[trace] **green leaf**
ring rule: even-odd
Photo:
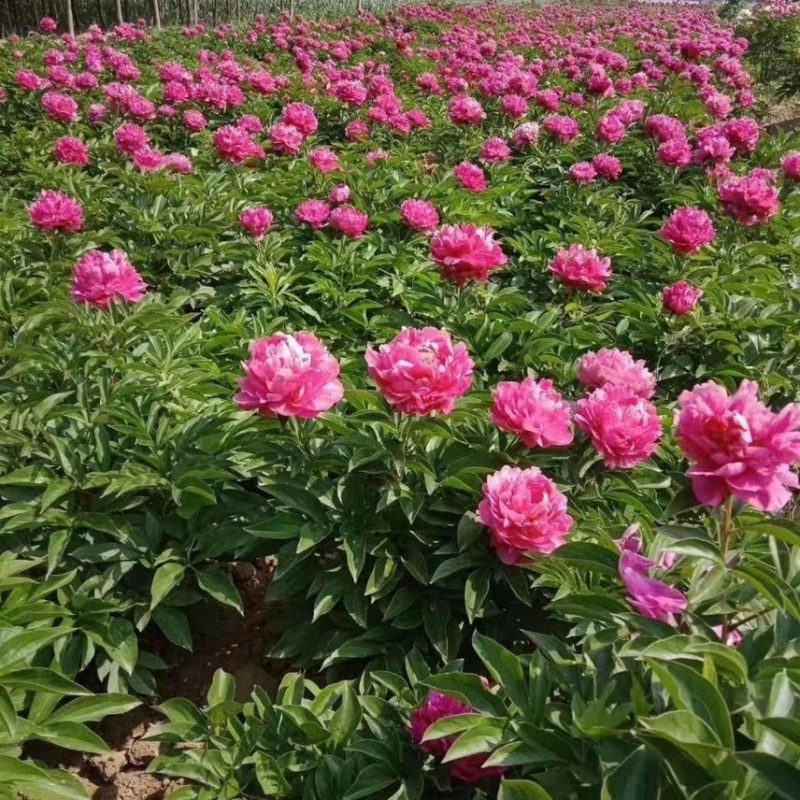
[[[159,628],[170,642],[192,652],[192,640],[190,626],[185,613],[175,608],[167,606],[162,606],[153,610],[153,619]]]
[[[501,333],[492,343],[486,351],[484,355],[484,360],[487,362],[499,357],[508,347],[513,341],[513,336],[510,331],[505,330]]]
[[[342,698],[340,707],[334,714],[328,726],[331,736],[332,743],[338,746],[345,746],[358,728],[362,717],[361,707],[357,696],[350,683],[344,683],[342,691]]]
[[[349,788],[342,800],[357,800],[378,795],[388,787],[399,782],[399,778],[390,767],[384,764],[371,764],[359,772],[355,780]]]
[[[29,800],[90,800],[86,787],[75,775],[59,770],[46,770],[46,776],[44,780],[22,781],[16,784],[17,789]]]
[[[236,688],[233,676],[221,669],[217,669],[214,674],[212,684],[207,693],[207,702],[209,706],[214,706],[218,704],[234,700],[235,692]]]
[[[490,591],[490,586],[491,572],[487,569],[478,569],[471,573],[467,578],[465,582],[464,597],[465,607],[469,622],[473,623],[476,617],[480,614],[483,609],[483,605]]]
[[[784,610],[800,621],[800,606],[795,590],[775,572],[771,572],[764,568],[758,567],[751,563],[734,568],[733,573],[739,576],[772,604],[776,608]]]
[[[82,752],[89,752],[99,754],[106,754],[110,750],[103,740],[86,726],[80,723],[63,721],[59,722],[48,721],[46,725],[39,726],[31,731],[32,738],[37,738],[57,746]]]
[[[648,657],[647,661],[666,689],[677,708],[691,711],[703,720],[715,733],[724,747],[732,749],[734,745],[733,730],[730,714],[722,696],[717,688],[692,668],[676,662],[662,663]]]
[[[35,653],[59,639],[66,636],[74,635],[74,630],[69,628],[48,628],[39,630],[24,630],[7,636],[3,636],[0,642],[0,673],[19,662],[29,662]]]
[[[422,739],[423,743],[460,734],[466,730],[470,729],[486,718],[482,714],[470,713],[464,713],[441,718],[429,725],[424,732]]]
[[[157,569],[153,576],[151,588],[151,599],[150,608],[154,610],[161,602],[181,581],[185,572],[185,565],[174,562],[170,562],[163,565]]]
[[[2,683],[7,688],[15,688],[30,691],[42,691],[65,695],[92,695],[90,691],[51,669],[38,667],[15,670],[2,675]]]
[[[327,526],[330,519],[330,512],[311,491],[303,487],[284,481],[280,483],[270,481],[266,482],[261,481],[261,485],[264,490],[275,497],[280,503],[287,507],[304,513],[320,524]]]
[[[243,615],[243,608],[240,596],[230,576],[216,567],[208,566],[197,572],[197,581],[201,589],[219,602],[235,608],[239,613]]]
[[[47,779],[47,772],[31,763],[22,761],[16,758],[5,755],[0,755],[0,784],[5,783],[13,783],[19,781],[24,781],[33,783]]]
[[[608,774],[604,781],[602,789],[601,800],[640,800],[658,797],[659,779],[659,771],[658,758],[645,746],[641,746],[628,755],[623,761]]]
[[[98,722],[107,716],[125,713],[141,705],[140,701],[128,695],[120,694],[101,695],[78,698],[55,710],[50,716],[48,722],[66,721],[71,722]]]
[[[736,752],[736,758],[749,769],[756,773],[764,784],[770,788],[785,800],[800,800],[800,770],[777,757],[764,753],[752,751],[750,752]]]
[[[528,780],[516,779],[518,780],[503,780],[500,786],[498,794],[498,800],[553,800],[552,796],[543,788],[540,785]]]
[[[0,685],[0,737],[7,737],[11,740],[15,735],[17,724],[17,714],[12,700],[6,689]]]
[[[475,652],[484,664],[495,682],[501,686],[512,701],[524,713],[528,707],[528,697],[527,684],[521,661],[513,654],[503,646],[476,631],[473,635],[472,644]]]
[[[569,542],[559,548],[549,559],[560,561],[575,567],[616,577],[618,576],[618,570],[619,554],[611,549],[595,544],[587,542]]]
[[[484,755],[488,758],[492,751],[501,743],[504,733],[505,722],[502,720],[484,717],[481,721],[461,734],[449,748],[443,759],[443,763],[447,763],[470,756]]]
[[[256,777],[261,788],[267,797],[285,797],[291,793],[291,787],[274,758],[263,752],[256,752],[253,758],[255,763]]]
[[[156,709],[166,716],[172,723],[182,723],[199,726],[201,728],[206,728],[206,719],[199,709],[189,700],[182,698],[172,698],[156,706]]]
[[[506,714],[505,706],[502,701],[488,690],[479,676],[474,674],[466,673],[449,672],[429,676],[422,682],[425,686],[455,698],[469,705],[477,711],[503,718]]]
[[[800,720],[784,717],[758,719],[758,724],[767,728],[791,744],[800,748]]]

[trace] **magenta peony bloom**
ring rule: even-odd
[[[458,343],[454,345],[448,332],[431,327],[421,329],[405,328],[390,342],[381,346],[377,351],[369,348],[365,355],[369,373],[388,402],[400,413],[422,416],[434,413],[448,414],[453,410],[456,401],[470,389],[474,365],[464,344]]]
[[[260,118],[254,115],[246,114],[237,119],[237,126],[252,134],[257,134],[263,132],[264,126]]]
[[[522,96],[514,94],[504,95],[501,101],[501,107],[504,114],[511,119],[520,119],[526,115],[529,109],[527,100]]]
[[[190,132],[197,133],[204,131],[207,126],[207,121],[204,115],[199,110],[186,110],[183,115],[183,120],[185,128]]]
[[[329,204],[324,201],[316,199],[309,199],[300,204],[295,212],[295,216],[298,221],[309,225],[315,229],[320,229],[327,223],[331,213],[331,208]]]
[[[653,563],[639,554],[626,550],[620,557],[619,566],[619,573],[628,593],[631,605],[643,616],[672,625],[676,624],[675,617],[686,610],[687,600],[682,592],[662,582],[652,578],[647,573]]]
[[[608,384],[578,401],[575,419],[578,426],[590,435],[593,444],[607,466],[613,469],[631,469],[651,457],[656,450],[662,434],[662,427],[655,405],[625,386]]]
[[[675,427],[677,439],[691,466],[687,474],[691,477],[695,495],[700,503],[709,506],[720,506],[732,495],[740,501],[766,512],[777,512],[791,499],[789,489],[799,488],[798,478],[791,468],[800,461],[800,404],[790,404],[775,414],[758,399],[758,383],[744,380],[735,394],[730,397],[725,388],[713,382],[702,384],[680,395]]]
[[[85,303],[98,308],[107,308],[113,303],[122,299],[131,304],[140,303],[147,290],[147,285],[137,270],[130,263],[125,253],[116,249],[109,253],[93,250],[84,255],[75,267],[71,292],[73,300],[78,303]]]
[[[617,114],[608,113],[599,120],[597,128],[597,139],[605,144],[616,145],[623,141],[627,137],[628,131],[623,119]]]
[[[39,22],[39,28],[42,33],[47,34],[52,34],[56,32],[58,27],[57,21],[51,17],[47,16],[42,18]]]
[[[512,159],[512,152],[510,148],[502,138],[498,137],[493,137],[484,142],[480,151],[480,159],[489,164],[494,164]]]
[[[101,104],[91,104],[88,113],[88,120],[91,125],[99,125],[106,121],[108,114],[107,108]]]
[[[665,309],[678,316],[682,316],[690,314],[694,309],[703,295],[703,291],[689,283],[685,281],[679,281],[662,290],[662,300]]]
[[[280,333],[254,341],[250,349],[251,359],[242,363],[246,375],[238,380],[240,391],[234,400],[242,410],[256,410],[264,417],[280,416],[313,419],[328,411],[342,399],[345,390],[339,378],[340,365],[313,333],[304,332],[292,335]]]
[[[660,234],[672,247],[676,252],[685,255],[693,255],[697,253],[705,246],[715,241],[716,233],[713,221],[706,211],[693,207],[685,207],[674,211],[661,229]]]
[[[483,490],[483,498],[478,509],[479,520],[491,530],[491,543],[501,561],[512,566],[525,561],[528,553],[549,554],[564,544],[575,520],[567,513],[567,499],[557,488],[554,482],[542,474],[541,470],[535,467],[524,469],[505,465],[501,470],[487,477]]]
[[[520,382],[500,382],[494,390],[491,417],[492,422],[501,429],[515,433],[527,447],[533,448],[564,447],[572,443],[574,438],[572,426],[570,405],[555,388],[551,380],[537,381],[529,377]]]
[[[767,221],[778,214],[780,206],[778,196],[778,189],[765,177],[751,174],[743,177],[731,177],[719,186],[718,193],[724,209],[737,223],[747,226],[753,226]]]
[[[684,139],[677,138],[668,140],[660,144],[657,153],[657,158],[660,163],[666,166],[676,168],[682,168],[687,166],[692,162],[693,154],[692,149],[688,142]]]
[[[613,181],[619,179],[623,171],[622,163],[619,158],[605,153],[596,155],[592,162],[592,165],[598,174],[605,179]]]
[[[440,265],[443,277],[461,286],[471,281],[487,282],[492,271],[501,267],[507,263],[508,259],[499,243],[494,240],[494,233],[490,228],[467,224],[463,225],[445,225],[436,232],[431,241],[430,256],[433,261]]]
[[[257,206],[246,209],[240,213],[239,220],[240,224],[243,229],[258,242],[263,241],[265,235],[272,227],[274,218],[272,213],[267,207]]]
[[[347,139],[354,142],[360,142],[369,138],[370,133],[370,129],[368,124],[362,120],[355,120],[347,124],[345,130],[345,134]]]
[[[578,379],[587,390],[602,388],[609,385],[625,387],[644,399],[651,399],[655,392],[656,380],[643,360],[635,360],[629,352],[617,349],[604,348],[596,352],[589,353],[583,356],[579,365]]]
[[[412,713],[410,723],[409,732],[412,739],[424,752],[442,759],[456,740],[456,736],[446,737],[425,742],[422,741],[427,730],[437,720],[456,715],[475,713],[474,709],[470,706],[440,693],[430,691],[423,704]],[[489,752],[481,754],[476,754],[452,761],[447,764],[453,778],[463,783],[477,783],[483,780],[500,777],[507,771],[503,767],[483,768],[483,764],[489,756]]]
[[[759,141],[761,132],[761,128],[757,120],[747,117],[728,120],[722,127],[722,131],[736,151],[740,155],[749,155],[753,153]]]
[[[69,136],[59,138],[54,147],[54,156],[57,162],[61,164],[85,168],[89,163],[89,151],[87,146],[83,140],[77,137]]]
[[[594,182],[597,177],[597,172],[591,162],[578,162],[570,167],[568,171],[569,176],[578,184],[588,184]]]
[[[54,91],[47,91],[42,98],[42,106],[46,114],[52,119],[58,122],[66,124],[77,122],[79,118],[77,102],[69,96],[60,92]]]
[[[413,199],[407,199],[400,205],[400,214],[405,225],[414,230],[427,234],[432,234],[440,223],[440,216],[435,205],[425,200]]]
[[[28,214],[31,221],[37,228],[47,231],[58,231],[62,233],[74,233],[82,230],[85,220],[83,207],[78,201],[62,193],[52,190],[43,190],[37,199],[28,208]]]
[[[785,177],[792,182],[800,182],[800,151],[796,151],[788,154],[783,158],[781,164]]]
[[[329,202],[332,204],[340,204],[348,202],[351,196],[351,191],[348,185],[344,184],[340,184],[333,187],[329,194]]]
[[[448,110],[450,119],[454,124],[461,125],[474,125],[479,124],[486,118],[486,114],[480,102],[474,98],[463,94],[455,97],[451,100]]]
[[[330,212],[329,221],[329,225],[333,229],[349,238],[359,238],[364,234],[369,225],[369,220],[367,214],[351,205],[339,205]]]
[[[563,115],[550,115],[543,120],[542,127],[560,142],[565,143],[572,142],[580,136],[580,127],[577,121],[571,117]]]
[[[306,137],[314,136],[318,129],[318,120],[315,111],[312,106],[301,102],[295,102],[288,105],[284,108],[281,114],[280,121],[297,129]]]
[[[140,126],[134,123],[125,123],[115,130],[114,135],[115,145],[118,151],[127,155],[132,156],[140,150],[147,148],[150,144],[150,138],[146,131]]]
[[[483,169],[477,165],[465,161],[453,168],[453,174],[462,187],[470,191],[478,193],[485,191],[488,185],[486,179]]]
[[[321,147],[313,150],[308,155],[309,161],[314,168],[325,174],[335,171],[341,170],[341,164],[338,156],[332,149],[325,147]]]
[[[304,143],[305,138],[302,132],[294,126],[283,123],[277,123],[270,128],[269,135],[272,147],[275,152],[284,155],[293,156],[299,153]]]
[[[528,122],[519,126],[512,132],[511,141],[514,148],[520,151],[527,151],[537,143],[539,135],[539,127],[537,123],[533,122]]]
[[[549,269],[560,282],[573,289],[594,292],[603,292],[607,287],[607,280],[612,274],[610,257],[600,257],[594,249],[587,249],[579,244],[573,244],[569,248],[560,250],[550,264]]]

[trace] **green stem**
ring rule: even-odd
[[[723,560],[726,558],[732,537],[734,532],[733,517],[733,509],[734,499],[732,495],[728,497],[723,509],[722,522],[720,529],[720,541],[719,539],[720,550]]]

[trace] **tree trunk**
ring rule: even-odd
[[[198,0],[192,0],[192,25],[197,26],[199,23],[199,11]]]
[[[122,24],[124,20],[123,17],[122,4],[122,0],[116,0],[116,16],[118,24]]]
[[[72,0],[66,0],[66,10],[67,26],[68,32],[70,36],[74,37],[75,33],[75,29],[73,9]]]
[[[98,19],[100,24],[104,29],[106,26],[106,22],[103,11],[103,4],[102,0],[97,0],[97,7]]]
[[[161,22],[159,4],[158,0],[151,0],[153,18],[155,26],[157,30],[161,30]]]

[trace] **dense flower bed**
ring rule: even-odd
[[[132,24],[71,39],[42,36],[0,44],[0,347],[0,529],[9,556],[5,575],[31,570],[18,589],[32,618],[8,617],[0,638],[28,637],[0,663],[0,674],[50,663],[50,682],[18,681],[0,699],[13,745],[38,737],[85,749],[103,745],[84,723],[129,707],[125,694],[155,694],[164,664],[138,641],[154,629],[180,647],[192,647],[189,609],[205,598],[242,608],[223,562],[277,556],[279,570],[270,590],[282,635],[271,655],[323,677],[317,684],[289,672],[275,698],[257,689],[250,704],[237,703],[229,676],[217,675],[205,712],[177,699],[164,703],[164,740],[201,744],[154,762],[154,769],[192,781],[179,797],[419,798],[453,790],[463,797],[541,798],[796,798],[800,527],[789,519],[800,459],[799,344],[800,148],[764,133],[753,112],[757,90],[745,64],[748,42],[700,5],[599,6],[414,8],[327,23],[257,18],[250,27],[154,32]],[[82,704],[48,723],[47,712],[89,672],[111,692],[88,716]],[[33,796],[43,775],[22,771],[6,781]]]

